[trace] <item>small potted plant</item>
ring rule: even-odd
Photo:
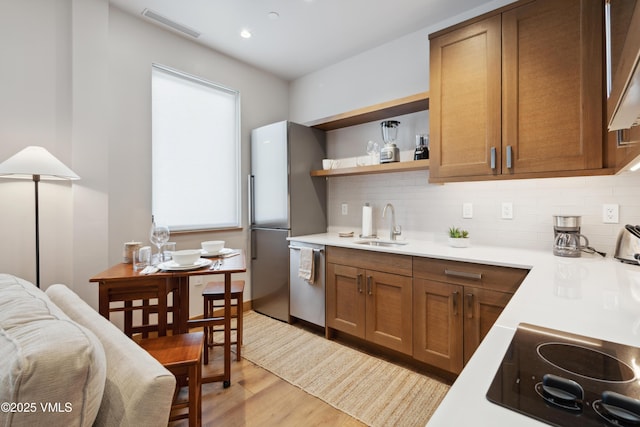
[[[455,247],[462,248],[470,246],[470,241],[469,234],[467,230],[460,229],[457,227],[449,227],[449,237],[448,241],[450,246]]]

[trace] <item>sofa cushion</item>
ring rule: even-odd
[[[102,399],[106,377],[106,362],[104,350],[100,342],[93,333],[69,319],[42,291],[29,282],[8,274],[0,274],[0,402],[11,405],[8,411],[0,410],[0,425],[23,426],[44,425],[91,426],[96,418]]]
[[[94,332],[103,344],[107,361],[107,379],[102,404],[95,422],[95,426],[158,426],[167,425],[176,382],[175,377],[149,354],[70,290],[65,285],[52,285],[45,292],[70,318]]]

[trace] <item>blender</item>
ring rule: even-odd
[[[384,144],[380,154],[380,163],[398,162],[400,159],[400,155],[399,150],[395,143],[397,136],[399,121],[391,120],[381,122],[382,137]]]

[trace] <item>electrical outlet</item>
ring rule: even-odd
[[[468,202],[464,202],[466,203],[463,203],[462,212],[462,217],[465,218],[472,218],[473,216],[473,207],[472,203]]]
[[[342,203],[341,207],[341,211],[342,215],[347,215],[348,213],[348,204],[346,203]]]
[[[501,217],[503,219],[513,219],[513,206],[512,202],[502,202]]]
[[[204,278],[201,276],[192,276],[190,279],[192,284],[195,286],[202,286],[204,283]]]
[[[619,204],[603,204],[603,217],[602,219],[603,223],[619,223]]]

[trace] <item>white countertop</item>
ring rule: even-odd
[[[460,375],[427,425],[433,427],[458,425],[491,426],[540,426],[545,424],[489,402],[485,395],[519,323],[524,322],[609,341],[640,347],[640,266],[624,264],[612,258],[610,254],[606,258],[585,254],[579,258],[565,258],[554,256],[551,251],[542,251],[474,245],[468,248],[450,248],[446,243],[427,240],[408,240],[406,245],[394,247],[371,247],[353,243],[360,238],[341,238],[335,232],[289,238],[290,240],[376,251],[531,269],[529,273],[491,330]]]

